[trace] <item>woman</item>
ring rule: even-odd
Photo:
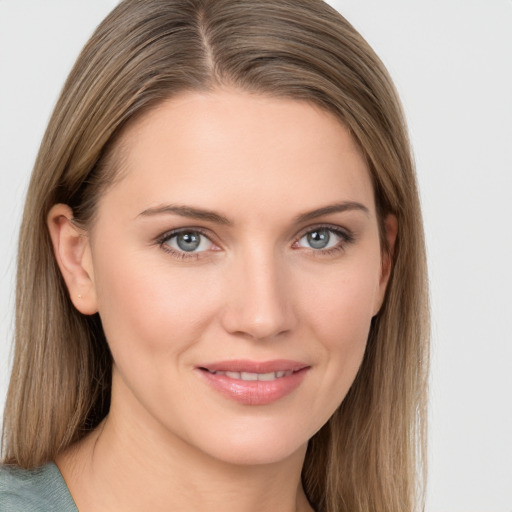
[[[319,1],[126,0],[105,19],[85,47],[67,81],[44,138],[28,192],[19,247],[15,359],[4,420],[4,465],[0,479],[4,510],[55,508],[61,510],[236,510],[397,511],[421,507],[428,339],[425,257],[418,194],[403,118],[391,81],[378,58],[352,27],[331,8]]]

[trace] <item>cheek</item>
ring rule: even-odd
[[[343,280],[343,287],[337,291],[335,298],[324,305],[324,310],[321,316],[323,320],[322,325],[318,327],[319,338],[323,340],[323,346],[329,366],[335,374],[333,378],[340,378],[340,383],[343,389],[347,386],[347,381],[351,381],[355,377],[365,351],[366,344],[372,316],[371,300],[373,296],[373,287],[370,286],[363,288],[360,282],[354,283]]]
[[[323,279],[317,276],[315,289],[320,290],[304,302],[307,306],[302,313],[308,320],[312,335],[321,342],[317,344],[317,357],[322,360],[322,375],[317,376],[321,380],[324,393],[320,398],[315,398],[318,407],[323,406],[328,413],[325,422],[343,400],[356,376],[364,355],[378,289],[380,263],[378,259],[374,258],[366,261],[362,260],[331,273]]]
[[[148,264],[147,255],[134,253],[127,257],[109,258],[108,253],[98,254],[95,276],[97,286],[98,306],[104,330],[115,360],[131,358],[136,362],[143,353],[146,357],[157,358],[169,353],[178,354],[199,338],[204,326],[215,315],[213,294],[214,288],[204,283],[200,286],[194,273],[171,268],[162,263]]]
[[[380,260],[371,253],[363,257],[355,257],[342,263],[335,269],[328,269],[310,276],[307,282],[302,287],[304,309],[302,313],[307,315],[317,330],[323,333],[322,337],[329,346],[337,347],[341,339],[358,341],[362,338],[365,340],[378,296],[380,269]]]

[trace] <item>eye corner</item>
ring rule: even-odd
[[[344,251],[348,246],[355,241],[355,235],[352,231],[340,226],[326,225],[316,225],[303,230],[297,237],[293,243],[291,248],[298,249],[304,249],[316,255],[330,255],[340,251]],[[319,235],[319,239],[315,241],[310,240],[301,245],[301,240],[314,235]],[[316,243],[316,247],[312,245]]]
[[[156,238],[155,242],[162,250],[176,258],[181,260],[190,259],[196,259],[204,257],[208,252],[217,252],[223,249],[212,240],[211,235],[200,228],[194,227],[184,227],[166,231]],[[179,239],[180,235],[184,237],[183,241]]]

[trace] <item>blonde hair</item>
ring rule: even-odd
[[[381,225],[386,214],[393,213],[398,218],[398,235],[393,254],[393,268],[384,304],[372,323],[364,360],[348,395],[327,424],[310,441],[303,470],[303,486],[317,512],[410,511],[421,508],[425,468],[426,399],[429,347],[427,280],[422,222],[415,175],[404,120],[395,90],[384,66],[366,42],[342,16],[320,0],[125,0],[102,22],[84,48],[68,78],[47,129],[35,165],[25,207],[19,245],[16,306],[16,332],[14,360],[5,413],[3,436],[4,463],[32,468],[54,459],[56,455],[96,426],[108,412],[110,396],[111,358],[98,315],[83,316],[73,307],[55,260],[46,224],[47,213],[56,202],[71,205],[76,220],[86,225],[92,221],[98,196],[116,179],[116,140],[130,122],[169,97],[186,90],[210,90],[227,84],[242,90],[312,102],[335,114],[351,131],[368,161]]]

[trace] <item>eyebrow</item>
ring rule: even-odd
[[[166,214],[173,214],[188,218],[213,222],[214,223],[231,226],[232,222],[227,218],[213,211],[204,209],[196,208],[188,206],[174,205],[164,205],[147,209],[140,213],[137,217],[143,217]]]
[[[149,208],[141,212],[137,217],[147,217],[166,214],[173,214],[188,218],[206,221],[228,226],[232,226],[233,222],[224,216],[211,210],[179,205],[163,205],[158,207]],[[369,209],[361,203],[353,202],[342,202],[329,205],[298,215],[295,219],[296,224],[303,223],[325,215],[350,211],[360,211],[369,216]]]
[[[328,205],[300,215],[295,218],[296,223],[303,223],[317,218],[322,216],[331,214],[336,213],[340,213],[348,211],[361,211],[369,216],[369,209],[361,203],[355,202],[341,202]]]

